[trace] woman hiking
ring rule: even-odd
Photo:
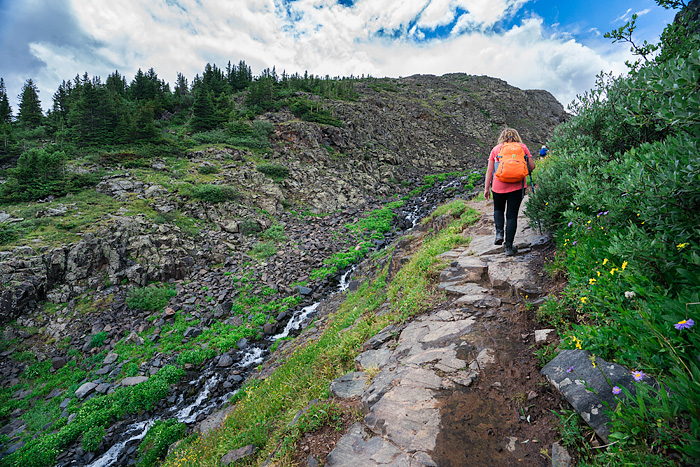
[[[517,131],[511,128],[506,128],[500,134],[496,145],[490,153],[485,181],[484,198],[488,200],[493,190],[494,216],[496,235],[494,244],[501,245],[505,241],[505,254],[511,256],[517,254],[517,248],[513,244],[517,226],[517,217],[527,184],[526,179],[527,174],[534,170],[535,165],[527,146],[522,141]],[[504,213],[505,215],[505,237],[504,234]],[[522,175],[522,179],[518,181],[512,181],[517,180]],[[505,165],[506,160],[512,161]],[[511,171],[520,171],[512,174]]]

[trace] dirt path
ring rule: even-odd
[[[463,233],[472,239],[468,246],[449,251],[441,256],[453,262],[441,273],[439,287],[447,293],[447,300],[401,328],[386,329],[365,345],[365,351],[355,359],[358,371],[342,377],[331,385],[331,391],[338,399],[358,399],[364,418],[349,429],[326,458],[318,456],[328,466],[503,466],[518,465],[539,466],[552,465],[548,455],[555,437],[551,412],[561,400],[541,376],[533,352],[536,328],[524,305],[524,301],[534,301],[543,295],[541,265],[548,239],[529,228],[527,219],[521,216],[516,241],[521,253],[514,257],[506,257],[501,246],[493,246],[492,204],[483,201],[469,203],[483,214],[481,220]]]

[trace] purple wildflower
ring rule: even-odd
[[[591,230],[592,228],[593,227],[589,226],[588,225],[587,230]]]
[[[636,371],[632,373],[634,380],[638,382],[642,381],[642,380],[645,375],[642,371]]]
[[[694,326],[694,322],[691,318],[687,320],[682,320],[673,326],[678,330],[687,329],[688,329]]]
[[[577,241],[573,241],[572,245],[576,245]]]
[[[617,387],[619,386],[614,386],[612,389],[613,394],[617,395],[621,393],[621,388]]]
[[[573,224],[573,222],[571,221],[566,225],[569,227],[571,227]]]
[[[610,211],[607,211],[603,212],[603,215],[607,215],[609,212]]]
[[[571,365],[566,371],[567,373],[571,373],[574,369],[573,365],[572,367]]]
[[[598,213],[597,216],[598,217],[599,217],[604,214],[603,213],[602,211]]]

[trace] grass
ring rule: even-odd
[[[295,447],[303,428],[296,431],[288,428],[295,415],[314,399],[327,399],[329,383],[353,368],[353,358],[359,353],[363,343],[387,325],[405,320],[426,308],[438,294],[430,286],[430,278],[437,270],[436,265],[440,264],[437,255],[465,241],[460,234],[464,227],[478,218],[475,212],[458,206],[465,201],[455,201],[451,209],[463,212],[451,224],[436,235],[424,240],[423,245],[410,261],[397,275],[389,286],[386,282],[386,269],[377,271],[376,277],[361,284],[324,324],[319,338],[299,345],[287,355],[282,364],[269,376],[263,380],[252,380],[234,397],[235,407],[222,428],[203,437],[186,439],[179,448],[164,461],[164,467],[217,466],[221,457],[230,450],[250,444],[258,448],[255,465],[260,465],[271,453],[277,465],[288,465],[291,461]],[[323,405],[310,416],[309,424],[315,427],[319,423],[333,425],[333,408],[328,405]],[[380,316],[375,313],[388,298],[391,304],[391,312]]]

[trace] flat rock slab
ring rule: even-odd
[[[143,382],[147,381],[149,378],[145,376],[135,376],[133,377],[129,377],[125,378],[121,381],[121,385],[124,386],[134,386]]]
[[[379,436],[374,436],[359,423],[355,423],[349,430],[337,443],[335,447],[326,460],[326,466],[331,467],[376,467],[380,466],[395,467],[437,466],[425,452],[417,452],[410,455],[403,452],[391,443]]]
[[[504,252],[504,245],[494,245],[495,234],[493,235],[473,235],[469,244],[469,248],[466,252],[467,255],[485,256],[498,254]]]
[[[380,369],[388,363],[393,351],[386,349],[379,349],[377,350],[369,350],[358,355],[354,360],[356,369],[359,371],[363,371],[372,368],[376,368]]]
[[[367,375],[363,372],[351,372],[331,382],[330,387],[330,392],[335,396],[341,398],[351,398],[357,396],[361,396],[364,392],[367,386]]]
[[[442,283],[437,287],[441,290],[443,290],[447,293],[457,295],[466,295],[487,294],[489,291],[489,289],[483,286],[474,283],[458,284],[450,282],[451,283]]]
[[[87,382],[83,384],[75,391],[75,393],[76,397],[80,398],[84,398],[98,386],[98,384],[93,382]]]
[[[600,358],[595,358],[595,369],[591,360],[591,356],[587,351],[576,349],[572,350],[564,350],[544,367],[541,372],[549,381],[569,402],[580,415],[607,444],[610,431],[608,424],[611,419],[604,413],[608,408],[612,410],[616,408],[618,399],[622,395],[616,396],[611,392],[614,386],[627,388],[632,395],[636,394],[636,384],[629,370],[620,365],[607,362]],[[645,378],[644,384],[652,381]]]
[[[491,286],[496,289],[512,289],[515,291],[537,289],[534,284],[536,279],[529,265],[529,262],[518,259],[517,256],[513,257],[503,257],[494,258],[489,264],[488,275]]]

